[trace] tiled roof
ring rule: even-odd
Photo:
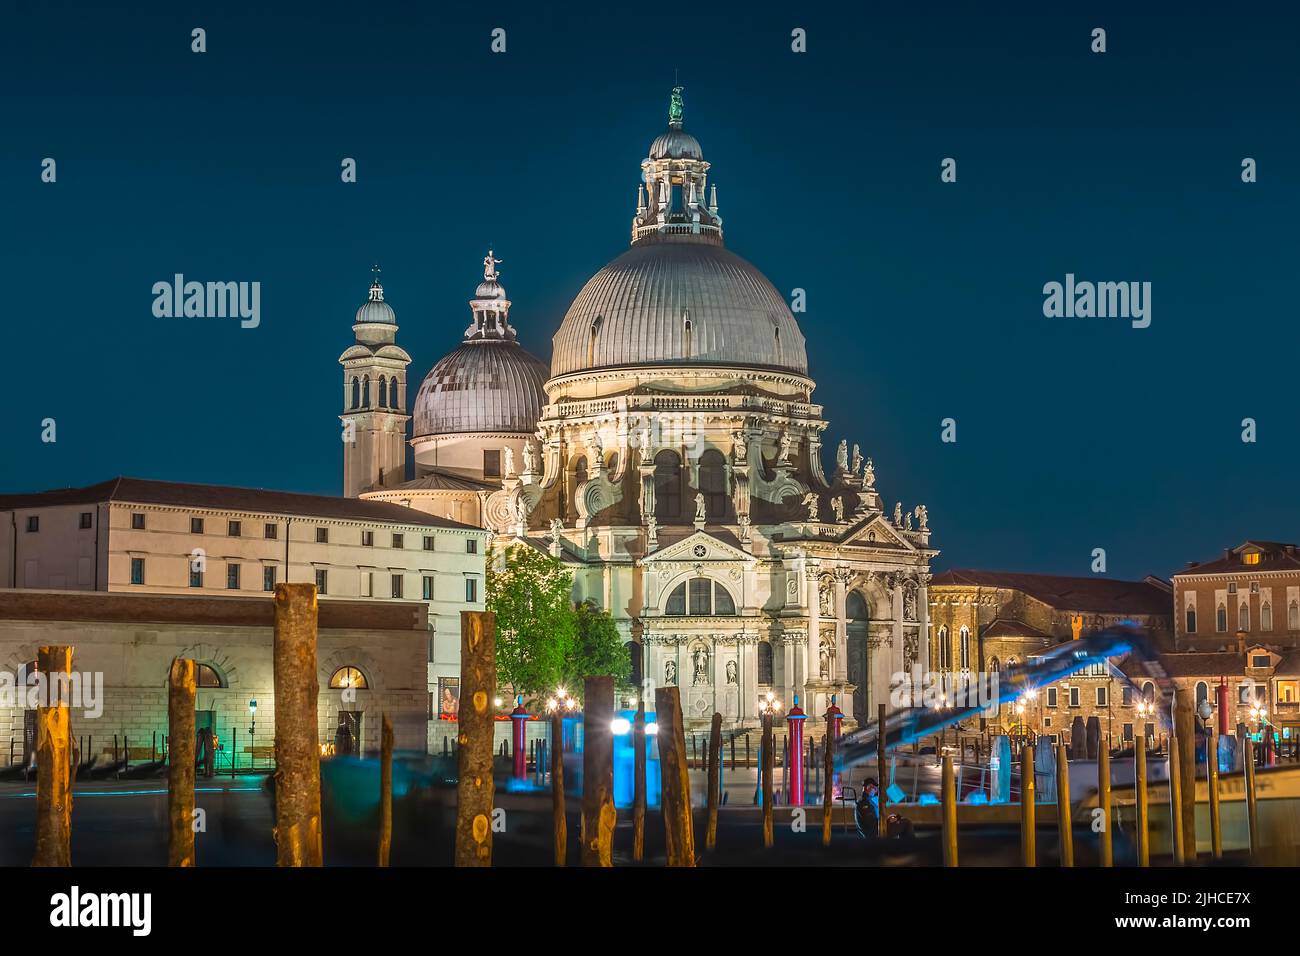
[[[1174,652],[1160,655],[1160,662],[1172,677],[1216,676],[1221,675],[1240,675],[1244,673],[1245,665],[1245,656],[1234,652]]]
[[[982,627],[981,637],[1007,637],[1026,638],[1044,641],[1053,641],[1052,636],[1019,620],[999,618]]]
[[[1297,546],[1289,543],[1255,540],[1248,540],[1215,561],[1192,564],[1175,574],[1180,577],[1209,574],[1241,572],[1245,573],[1288,570],[1300,570],[1300,557],[1297,553]],[[1243,559],[1244,554],[1256,550],[1261,552],[1259,563],[1247,565]]]
[[[407,525],[480,530],[471,526],[392,503],[359,499],[257,489],[119,477],[95,485],[25,494],[0,495],[0,511],[67,505],[124,502],[254,513],[262,513],[383,522]]]
[[[951,586],[973,586],[1019,590],[1056,609],[1119,614],[1172,615],[1172,597],[1170,591],[1149,581],[1128,581],[1094,577],[1077,577],[965,569],[951,569],[935,576],[929,587]]]
[[[374,489],[378,491],[417,490],[462,491],[490,491],[499,490],[501,486],[499,482],[482,481],[442,470],[432,469],[427,474],[415,479],[391,486]]]

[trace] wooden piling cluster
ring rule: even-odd
[[[612,676],[586,677],[584,691],[584,769],[581,829],[582,866],[612,867],[612,842],[617,817],[613,794],[613,745],[614,685]]]
[[[567,863],[567,826],[563,755],[564,751],[563,732],[563,712],[558,706],[551,714],[551,763],[554,864],[558,867],[565,867]],[[643,719],[643,711],[638,715]],[[642,789],[642,802],[645,794]]]
[[[662,814],[664,822],[667,865],[671,867],[695,867],[694,839],[690,803],[690,791],[679,687],[656,688],[656,714],[659,730],[657,737],[662,777]]]

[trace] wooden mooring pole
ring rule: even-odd
[[[943,858],[945,867],[958,867],[957,814],[957,800],[952,756],[944,756],[942,763],[942,820]],[[883,798],[881,799],[882,817],[884,802]]]
[[[563,711],[558,705],[551,713],[551,734],[550,753],[552,792],[554,865],[561,868],[566,866],[568,838],[567,832],[566,799],[564,778]],[[642,779],[642,800],[644,800],[644,783]],[[638,718],[643,718],[643,711],[639,711]]]
[[[834,710],[829,709],[826,713],[826,723],[827,731],[823,737],[824,757],[822,843],[825,847],[831,844],[833,825],[834,769],[834,751],[835,745],[834,722]]]
[[[1180,765],[1180,748],[1176,737],[1170,739],[1168,758],[1169,803],[1171,826],[1171,846],[1174,865],[1184,865],[1183,819],[1181,811],[1182,797],[1182,781]]]
[[[706,837],[705,842],[706,849],[712,850],[716,844],[718,814],[720,774],[722,743],[721,733],[722,715],[716,711],[712,717],[707,757],[708,756]]]
[[[1034,745],[1025,743],[1021,752],[1021,836],[1022,864],[1026,867],[1036,867],[1036,779],[1034,761]]]
[[[1219,772],[1217,728],[1212,720],[1207,745],[1207,787],[1209,806],[1209,815],[1211,831],[1212,858],[1218,860],[1222,858],[1222,837],[1219,795]]]
[[[71,646],[54,645],[39,647],[37,669],[44,682],[45,693],[37,708],[36,747],[37,780],[36,785],[36,840],[32,866],[66,867],[71,865],[70,841],[72,801],[70,763],[70,701],[64,698],[69,687],[73,650]]]
[[[459,728],[457,738],[458,775],[454,865],[490,867],[492,856],[492,820],[495,791],[493,775],[493,751],[494,723],[491,701],[496,688],[495,614],[485,611],[461,611],[461,673],[463,702],[458,714]]]
[[[196,865],[194,820],[196,769],[196,722],[195,703],[197,683],[197,665],[194,660],[177,658],[171,663],[168,686],[168,734],[171,739],[168,769],[168,810],[169,824],[168,865],[175,867],[192,867]]]
[[[1250,852],[1252,856],[1256,855],[1260,850],[1257,811],[1257,802],[1254,749],[1253,742],[1248,736],[1244,736],[1243,743],[1244,767],[1249,843]]]
[[[643,688],[638,697],[638,705],[633,728],[634,761],[633,826],[633,862],[641,862],[644,858],[644,843],[646,808],[646,765],[647,757],[645,693]]]
[[[662,779],[662,814],[664,821],[667,865],[671,867],[695,867],[694,839],[690,801],[690,789],[684,732],[678,687],[656,688],[656,716],[659,729],[657,737]]]
[[[773,718],[770,710],[765,710],[762,715],[762,733],[760,749],[762,804],[762,831],[764,848],[771,848],[774,843],[773,808],[774,798],[774,755]]]
[[[1070,798],[1068,754],[1065,744],[1058,744],[1056,754],[1057,809],[1060,856],[1060,865],[1064,867],[1074,867],[1072,819]]]
[[[883,837],[887,836],[886,812],[887,798],[886,790],[887,785],[886,716],[886,705],[882,703],[878,705],[877,750],[878,822],[879,835]]]
[[[1150,867],[1150,857],[1149,804],[1147,786],[1146,735],[1138,735],[1135,740],[1135,791],[1136,813],[1136,835],[1139,867]]]
[[[613,793],[613,753],[614,685],[612,675],[585,678],[584,699],[584,767],[581,830],[582,864],[588,867],[612,867],[612,843],[617,817]]]
[[[317,670],[317,592],[314,584],[284,583],[276,585],[274,606],[273,679],[275,699],[276,821],[274,833],[278,866],[318,867],[323,865],[320,795],[320,759],[317,728],[319,692]]]
[[[1100,853],[1100,866],[1105,867],[1113,867],[1112,806],[1109,737],[1107,740],[1101,741],[1098,750],[1098,805],[1101,812]]]
[[[392,722],[385,712],[381,717],[380,804],[380,834],[378,852],[378,867],[389,867],[392,834],[393,809],[392,804],[392,768],[394,737]]]
[[[1172,745],[1178,750],[1179,784],[1180,801],[1176,807],[1181,819],[1182,853],[1184,861],[1193,863],[1197,860],[1196,807],[1196,783],[1195,720],[1193,699],[1191,693],[1183,688],[1175,691],[1174,721],[1176,738]]]

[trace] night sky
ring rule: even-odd
[[[692,6],[678,19],[654,7],[542,9],[527,3],[170,4],[0,3],[0,260],[4,284],[6,404],[0,492],[89,484],[118,474],[332,493],[341,491],[340,356],[377,261],[411,356],[410,396],[428,368],[459,341],[487,245],[495,247],[523,344],[543,359],[568,304],[587,278],[626,247],[641,159],[663,128],[675,75],[685,90],[685,122],[712,164],[729,247],[764,271],[783,294],[806,288],[809,311],[798,316],[827,418],[827,467],[841,437],[873,456],[886,505],[927,503],[941,568],[959,566],[1088,575],[1092,548],[1106,548],[1110,576],[1166,575],[1248,538],[1300,540],[1297,295],[1297,18],[1282,5],[1110,4],[925,4]],[[262,282],[261,327],[242,330],[235,319],[155,319],[151,286],[179,272],[194,280]],[[1152,282],[1152,323],[1043,317],[1043,285],[1070,274],[1086,280]],[[342,157],[357,158],[359,182],[339,182]],[[207,29],[208,53],[190,53],[192,27]],[[790,52],[792,28],[807,29],[808,53]],[[492,28],[507,30],[507,53],[489,52]],[[1241,182],[1242,158],[1258,160],[1258,183]],[[1258,420],[1258,443],[1241,442],[1242,418]],[[1092,28],[1107,29],[1107,53],[1090,52]],[[940,442],[942,418],[957,419],[957,443]],[[58,182],[40,182],[42,158],[56,158]],[[944,157],[957,159],[957,183],[939,182]],[[45,417],[57,420],[57,443],[40,442]]]

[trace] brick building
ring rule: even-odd
[[[1190,562],[1187,568],[1173,576],[1175,609],[1175,642],[1179,650],[1222,650],[1237,645],[1237,632],[1245,634],[1247,643],[1258,643],[1281,649],[1300,648],[1300,555],[1295,544],[1249,540],[1238,546],[1225,549],[1221,557],[1209,562]]]
[[[1158,647],[1170,646],[1172,635],[1172,590],[1168,583],[1152,576],[1139,581],[956,569],[937,575],[930,584],[930,659],[935,670],[993,672],[1020,665],[1056,645],[1124,622],[1144,628]],[[1128,661],[1094,665],[1042,690],[1031,699],[1002,706],[986,726],[994,733],[1032,732],[1067,741],[1076,718],[1098,717],[1102,734],[1118,741],[1142,732],[1146,721],[1142,699],[1129,681],[1140,673]]]

